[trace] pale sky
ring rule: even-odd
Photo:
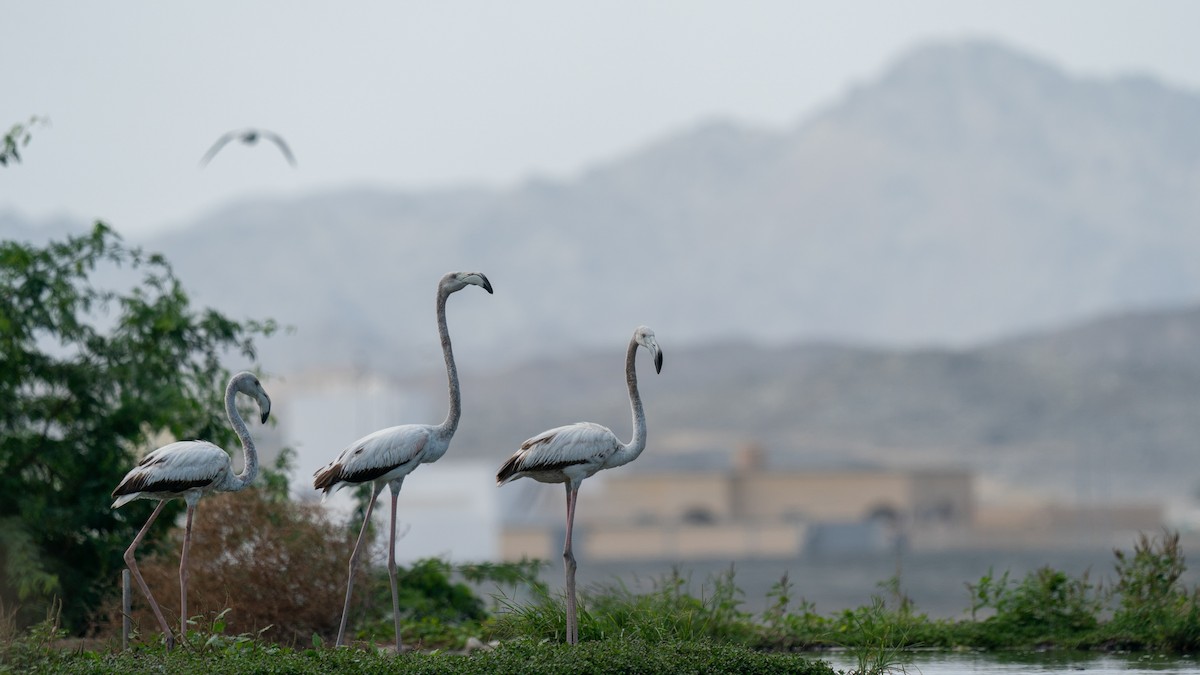
[[[232,199],[263,194],[284,195],[362,185],[406,190],[471,184],[505,188],[533,176],[567,180],[580,170],[715,117],[778,130],[795,124],[857,84],[868,83],[904,52],[928,41],[987,37],[1049,60],[1075,75],[1099,77],[1146,73],[1174,86],[1200,92],[1200,3],[1183,1],[1038,0],[873,2],[724,1],[711,0],[568,2],[562,0],[370,2],[87,2],[2,0],[0,128],[40,115],[49,117],[50,127],[38,127],[20,165],[0,170],[0,208],[32,217],[102,218],[127,235],[180,225]],[[292,170],[273,147],[230,144],[202,171],[196,163],[221,133],[248,125],[272,129],[286,137],[300,164]]]

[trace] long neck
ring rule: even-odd
[[[630,342],[627,352],[626,361],[626,377],[633,419],[633,439],[616,452],[606,465],[610,467],[619,466],[632,461],[638,457],[645,448],[647,440],[647,432],[645,416],[638,389],[635,362],[636,353],[638,345],[635,339]]]
[[[235,404],[236,390],[232,381],[226,390],[225,401],[226,412],[236,434],[241,442],[244,453],[244,467],[241,473],[229,479],[229,491],[239,491],[249,486],[256,477],[258,472],[258,459],[253,440]]]
[[[450,292],[443,286],[439,286],[437,298],[437,317],[439,334],[446,364],[450,403],[447,417],[439,427],[440,434],[448,438],[454,434],[457,428],[461,413],[461,400],[459,382],[446,319],[446,303]]]

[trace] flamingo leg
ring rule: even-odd
[[[389,544],[388,571],[392,597],[396,652],[400,653],[402,648],[401,639],[395,557],[397,506],[399,492],[403,481],[400,479],[391,483],[391,510]]]
[[[153,612],[164,633],[168,651],[174,647],[174,636],[166,621],[161,609],[155,600],[136,564],[135,551],[166,504],[166,500],[161,500],[124,554],[124,560],[131,571],[139,587],[149,602]]]
[[[568,482],[566,486],[567,514],[567,522],[563,556],[564,560],[566,591],[566,635],[568,643],[573,645],[578,643],[578,630],[577,609],[575,575],[577,566],[572,550],[572,535],[575,507],[578,491],[578,483]]]
[[[335,645],[341,647],[344,643],[344,637],[352,595],[352,590],[361,548],[369,525],[375,502],[384,485],[379,483],[374,488],[365,513],[362,527],[349,561],[349,574],[343,612],[338,635]]]
[[[180,635],[182,640],[186,641],[188,620],[187,603],[188,568],[191,535],[195,505],[189,502],[187,507],[185,533],[181,555],[179,573],[181,600],[180,619]]]

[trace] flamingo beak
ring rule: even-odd
[[[663,361],[663,357],[661,349],[655,350],[654,358],[654,362],[656,373],[661,373],[661,369]]]
[[[271,404],[270,398],[264,392],[262,396],[258,401],[260,409],[261,409],[260,422],[265,424],[270,414]]]

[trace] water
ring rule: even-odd
[[[1184,674],[1194,675],[1200,672],[1200,665],[1194,658],[1154,655],[1055,653],[984,654],[974,653],[919,653],[911,654],[911,660],[896,667],[892,672],[926,675],[1009,675],[1033,673],[1081,673],[1093,675]],[[812,656],[828,663],[836,671],[850,671],[857,668],[857,661],[848,653],[829,653]]]

